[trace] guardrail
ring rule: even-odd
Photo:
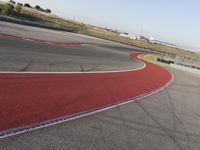
[[[55,30],[69,32],[73,32],[73,30],[71,29],[66,28],[56,25],[45,23],[36,22],[26,21],[19,19],[8,17],[0,15],[0,21],[4,21],[6,22],[19,24],[24,25],[30,26],[43,28]]]

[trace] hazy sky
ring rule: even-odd
[[[95,25],[110,28],[117,29],[123,32],[127,32],[135,34],[139,34],[140,31],[143,30],[143,34],[147,36],[152,36],[156,39],[165,41],[177,44],[186,48],[195,49],[200,50],[200,1],[198,0],[133,0],[15,0],[18,2],[27,2],[34,6],[38,4],[42,7],[46,8],[50,8],[54,13],[63,17],[71,19],[75,16],[75,19],[78,21]]]

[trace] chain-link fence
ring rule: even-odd
[[[200,54],[197,54],[195,58],[188,57],[181,55],[177,55],[175,61],[175,63],[179,65],[193,68],[198,69],[200,70]]]

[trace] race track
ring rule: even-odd
[[[145,149],[184,150],[198,150],[200,146],[199,116],[200,112],[199,89],[200,77],[177,70],[170,70],[175,74],[175,79],[172,85],[168,87],[164,90],[150,96],[122,106],[118,106],[109,110],[86,117],[45,128],[7,138],[0,139],[0,149],[52,149],[136,149],[141,150]],[[16,78],[15,83],[19,82],[18,80],[21,75],[27,75],[26,72],[86,72],[103,71],[126,70],[141,68],[144,64],[136,59],[130,57],[129,55],[136,52],[134,49],[127,48],[126,46],[117,44],[111,42],[109,47],[100,44],[97,38],[96,44],[80,46],[72,46],[57,45],[45,43],[36,43],[27,40],[12,38],[0,37],[0,69],[9,79],[12,75],[4,73],[12,71],[21,73]],[[1,88],[2,92],[0,94],[4,95],[8,94],[8,99],[12,100],[13,104],[16,104],[13,93],[9,94],[9,89],[5,86],[6,88]],[[106,91],[110,94],[111,93],[114,99],[116,94],[111,92],[116,90],[112,88],[112,84],[121,85],[120,82],[113,82],[105,87],[112,91]],[[3,87],[2,82],[9,83],[11,88],[15,89],[18,84],[12,84],[13,81],[2,79],[0,87]],[[23,91],[12,90],[17,95],[21,95],[25,90],[29,91],[30,88],[24,88]],[[5,114],[1,111],[0,123],[5,121]],[[153,74],[156,78],[163,77],[151,70],[147,72]],[[77,41],[64,40],[60,36],[61,40],[68,43]],[[99,82],[95,86],[100,88],[103,82]],[[44,95],[54,93],[47,91]],[[33,81],[27,79],[24,83]],[[23,27],[26,34],[28,29]],[[125,90],[133,91],[130,87]],[[143,83],[143,87],[150,85]],[[22,107],[18,106],[18,110],[22,110]],[[0,104],[1,110],[5,108]],[[18,115],[13,112],[13,116]],[[2,31],[5,35],[6,30]],[[19,28],[13,30],[19,31]],[[146,78],[149,78],[146,72]],[[151,77],[150,81],[154,83]],[[1,103],[4,100],[0,99]],[[31,92],[29,96],[33,95]],[[60,33],[55,35],[59,36]],[[123,92],[124,95],[128,94]],[[42,35],[42,31],[39,33]],[[121,92],[117,91],[117,94]]]
[[[56,73],[56,74],[40,72],[35,73],[33,72],[24,73],[16,72],[1,72],[0,75],[0,96],[2,99],[0,106],[2,122],[0,122],[0,135],[5,136],[16,134],[35,128],[39,128],[42,126],[69,119],[103,109],[106,109],[107,107],[129,101],[132,99],[143,97],[164,87],[172,81],[172,76],[170,72],[156,65],[140,60],[144,63],[142,68],[123,71],[102,72],[84,73]],[[20,41],[27,40],[35,44],[40,43],[44,43],[51,46],[52,44],[70,47],[74,46],[77,47],[82,45],[72,44],[73,43],[67,44],[63,42],[55,43],[43,40],[22,38],[22,37],[1,34],[0,37],[7,39],[15,39]],[[131,54],[131,57],[135,58],[144,53]],[[24,43],[19,45],[25,45]]]

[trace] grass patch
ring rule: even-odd
[[[139,56],[140,58],[149,62],[159,65],[163,67],[168,67],[166,68],[170,67],[170,65],[162,63],[157,62],[156,60],[157,58],[161,58],[164,56],[157,54],[143,54]]]

